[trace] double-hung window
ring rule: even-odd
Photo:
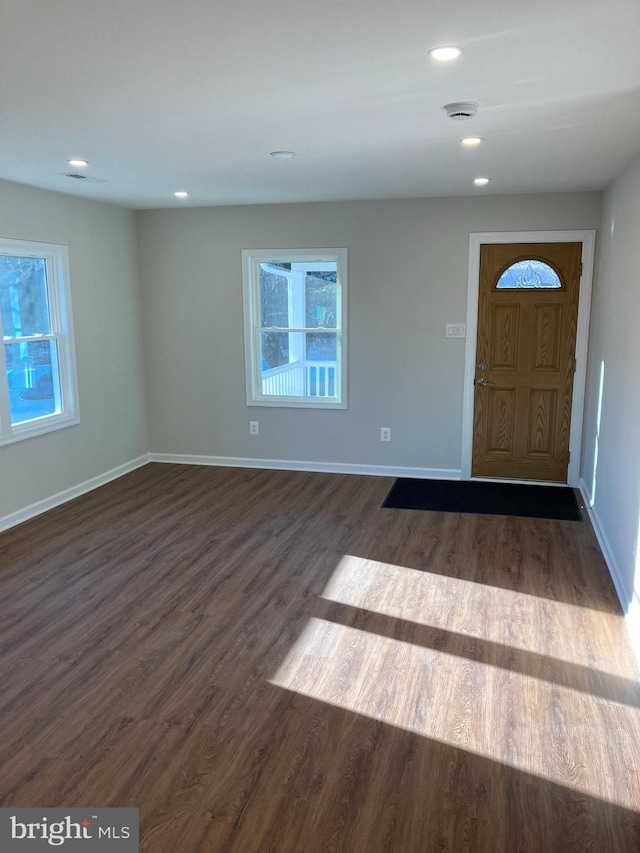
[[[37,435],[78,422],[78,412],[71,316],[67,250],[65,246],[6,239],[0,239],[0,327],[3,345],[0,349],[0,444],[6,443]]]
[[[330,408],[346,408],[346,333],[347,249],[243,250],[246,382],[248,405]]]

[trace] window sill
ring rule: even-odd
[[[79,416],[63,416],[53,419],[45,419],[47,424],[33,422],[23,426],[14,427],[11,434],[0,438],[0,446],[8,445],[32,438],[42,436],[52,432],[79,424],[80,420]]]
[[[262,399],[247,400],[247,406],[260,407],[294,408],[311,409],[328,409],[347,410],[347,403],[332,401],[318,402],[310,400],[294,400],[280,399],[276,400]]]

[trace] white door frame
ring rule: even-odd
[[[467,298],[466,339],[463,404],[462,459],[461,471],[462,479],[471,479],[473,436],[474,383],[476,358],[480,257],[480,247],[484,244],[582,242],[582,274],[580,284],[576,346],[576,367],[574,382],[570,431],[570,458],[568,470],[568,485],[577,487],[579,482],[585,390],[591,296],[594,267],[595,230],[563,231],[493,232],[470,234],[468,289]]]

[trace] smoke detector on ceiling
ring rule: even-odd
[[[459,120],[468,120],[477,115],[479,105],[478,102],[468,101],[470,102],[456,102],[445,105],[443,108],[447,112],[447,116],[452,119]]]

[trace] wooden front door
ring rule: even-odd
[[[477,346],[475,380],[472,476],[563,482],[567,480],[582,244],[578,243],[491,244],[481,246]]]

